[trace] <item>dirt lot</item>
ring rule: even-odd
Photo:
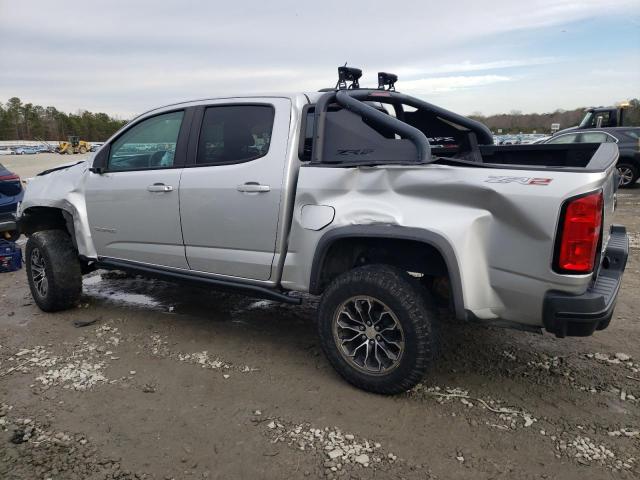
[[[25,180],[36,175],[43,170],[57,166],[61,164],[82,160],[88,158],[90,154],[61,155],[54,153],[42,153],[34,155],[20,155],[0,156],[0,163],[10,170],[20,175],[23,180]]]
[[[640,477],[640,327],[638,317],[640,204],[640,187],[621,192],[617,218],[633,234],[631,256],[614,320],[609,329],[589,338],[559,339],[550,336],[447,322],[443,328],[442,355],[420,387],[397,397],[376,396],[351,388],[334,373],[321,353],[315,333],[313,300],[302,306],[283,306],[272,302],[97,272],[85,277],[83,302],[75,311],[44,315],[32,302],[23,271],[0,276],[0,479],[206,478],[507,479],[631,479]],[[19,157],[10,166],[26,178],[42,167],[34,162],[59,162],[59,158]],[[73,323],[96,320],[92,325],[77,328]]]

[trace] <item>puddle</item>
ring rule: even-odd
[[[104,298],[112,302],[131,305],[148,308],[157,308],[161,306],[161,303],[146,295],[140,294],[134,294],[119,292],[112,292],[108,293],[104,292],[96,292],[95,296]]]
[[[83,290],[85,295],[90,297],[102,299],[111,303],[155,310],[164,309],[164,303],[150,295],[146,293],[139,293],[140,287],[142,281],[135,278],[118,279],[104,278],[100,272],[87,276],[83,277]],[[147,289],[150,287],[146,286],[142,288]],[[152,281],[146,281],[152,284]]]
[[[287,320],[303,322],[311,316],[311,310],[315,307],[316,299],[307,295],[303,295],[306,301],[303,306],[281,304],[275,301],[255,298],[233,293],[216,290],[206,286],[200,287],[129,275],[115,271],[104,271],[100,270],[83,277],[83,287],[85,299],[93,299],[120,307],[145,309],[164,312],[170,314],[186,315],[239,325],[250,324],[256,322],[261,323],[268,319]]]
[[[83,280],[83,285],[86,289],[86,287],[92,285],[96,285],[102,282],[102,279],[100,275],[93,275],[95,276],[84,277]]]
[[[279,303],[268,300],[258,300],[254,302],[253,302],[246,307],[245,310],[267,309],[268,309],[279,304]]]

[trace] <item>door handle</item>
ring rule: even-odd
[[[239,192],[252,193],[261,193],[270,191],[270,186],[266,185],[262,185],[256,182],[248,182],[244,184],[236,186]]]
[[[173,186],[167,185],[160,183],[156,183],[147,187],[147,191],[152,192],[169,192],[173,191]]]

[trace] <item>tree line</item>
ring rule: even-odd
[[[23,103],[18,97],[12,97],[4,104],[0,103],[0,140],[62,140],[71,135],[78,135],[82,140],[95,141],[104,141],[125,124],[127,121],[112,117],[105,113],[94,113],[84,110],[74,114],[61,112],[52,106],[44,107],[30,103]],[[507,114],[484,116],[480,113],[474,113],[470,117],[485,124],[495,133],[501,128],[502,133],[550,133],[551,123],[559,123],[561,129],[579,124],[585,113],[584,107],[572,110],[557,110],[551,113],[537,113],[525,114],[514,110]],[[632,99],[625,115],[632,125],[640,125],[640,100]]]
[[[12,97],[5,103],[0,103],[0,140],[63,140],[72,135],[78,135],[82,140],[95,141],[104,141],[125,124],[127,121],[112,117],[105,113],[94,113],[87,111],[80,111],[76,113],[64,113],[52,106],[44,107],[30,103],[23,103],[20,98]]]
[[[504,134],[530,133],[536,132],[539,133],[550,133],[552,123],[559,123],[561,129],[578,125],[585,115],[585,108],[578,108],[573,110],[557,110],[553,112],[540,114],[536,113],[524,114],[519,111],[514,110],[507,114],[498,114],[489,116],[485,116],[477,112],[471,115],[472,118],[484,124],[496,134],[500,128]],[[634,125],[640,125],[640,100],[634,99],[629,102],[629,106],[625,111],[625,124]]]

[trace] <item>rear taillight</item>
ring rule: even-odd
[[[602,221],[603,199],[602,192],[597,192],[569,200],[564,206],[561,221],[560,241],[557,247],[555,270],[561,273],[586,274],[593,271],[600,236]]]
[[[11,175],[0,175],[0,181],[20,181],[20,177],[19,176],[14,174],[9,174]]]

